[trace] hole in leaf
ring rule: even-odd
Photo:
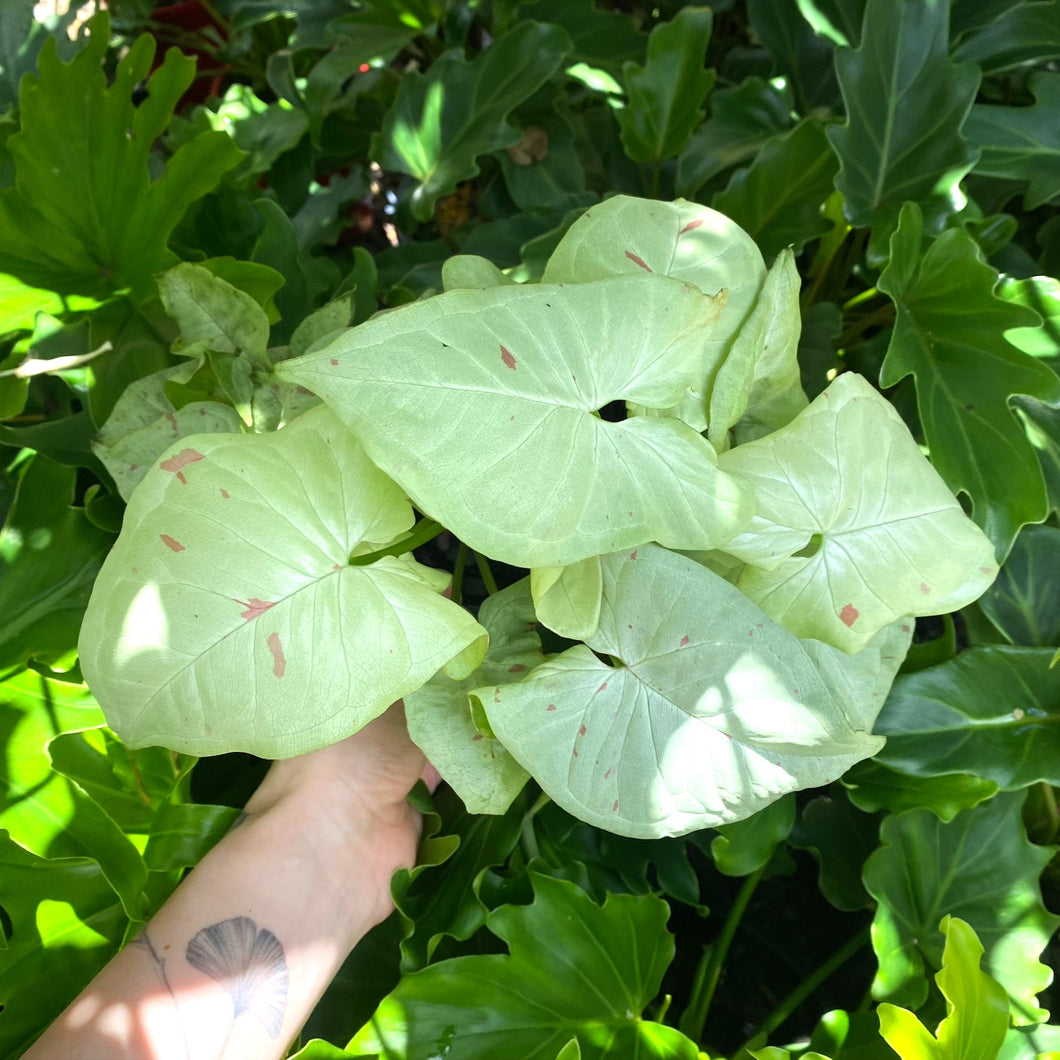
[[[823,535],[819,533],[815,533],[811,537],[807,545],[793,554],[798,557],[811,557],[817,554],[823,542]]]
[[[608,403],[601,408],[598,412],[599,417],[604,420],[610,422],[621,422],[627,419],[627,413],[626,402],[623,400],[616,400]]]
[[[619,659],[590,649],[599,661],[600,661],[610,668],[616,668],[621,667],[625,664]]]

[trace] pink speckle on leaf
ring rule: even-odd
[[[979,567],[980,571],[985,574],[994,574],[994,569],[990,567]]]
[[[930,594],[931,590],[929,586],[925,583],[921,582],[919,586],[920,592],[925,595]]]
[[[849,627],[853,627],[852,626],[859,616],[859,611],[853,605],[848,603],[842,609],[839,615],[842,622]]]
[[[176,474],[177,479],[183,484],[188,484],[183,472],[183,468],[192,463],[205,459],[204,455],[192,449],[185,449],[159,464],[162,470]]]
[[[171,412],[165,413],[165,417],[169,422],[175,434],[179,434],[180,430],[178,421],[175,413]]]
[[[504,364],[511,370],[516,370],[517,366],[517,363],[515,358],[505,346],[501,345],[500,347],[501,353],[501,358]]]
[[[686,647],[690,642],[690,638],[686,633],[681,639],[679,643],[679,647]]]
[[[546,709],[547,712],[552,712],[556,710],[557,708],[555,704],[549,704]]]
[[[598,689],[597,692],[604,692],[607,688],[607,681],[604,681]]]
[[[689,222],[683,226],[683,227],[680,231],[679,235],[683,235],[702,226],[704,223],[704,219],[698,219]]]
[[[519,673],[525,671],[526,667],[522,664],[514,664],[510,666],[508,672],[511,673]]]
[[[275,677],[280,678],[284,676],[287,664],[278,632],[273,632],[268,635],[266,642],[273,658],[273,672]]]
[[[612,770],[610,767],[605,773],[604,775],[604,779],[608,779],[611,776]]]
[[[577,758],[579,755],[579,753],[577,749],[573,749],[572,753],[573,757]]]
[[[482,734],[477,734],[472,737],[472,742],[479,742],[484,738]]]
[[[635,264],[648,272],[652,272],[652,270],[644,261],[641,257],[631,251],[625,251],[625,256]]]
[[[617,812],[619,805],[619,801],[616,799],[613,803],[612,810],[613,812]]]
[[[338,366],[339,362],[337,358],[330,358],[330,365],[333,366]]]
[[[637,550],[633,550],[630,555],[630,560],[636,560],[638,555],[638,551]]]
[[[906,633],[910,632],[910,627],[907,625],[902,625],[901,630],[902,632]]]
[[[233,600],[247,609],[241,613],[241,617],[249,621],[256,618],[269,609],[274,606],[274,602],[265,601],[252,597],[247,601]]]
[[[586,726],[584,724],[579,727],[579,735],[585,736],[587,732]]]
[[[220,492],[223,499],[230,499],[230,494],[225,488],[221,488]]]
[[[161,534],[160,537],[164,544],[171,550],[176,553],[184,551],[185,547],[178,541],[169,535],[167,534]]]

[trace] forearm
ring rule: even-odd
[[[412,863],[417,837],[413,813],[379,818],[356,807],[329,805],[332,794],[306,784],[289,791],[282,774],[270,777],[248,805],[248,815],[195,869],[131,945],[126,946],[26,1055],[26,1060],[263,1060],[282,1056],[353,945],[391,910],[388,879],[395,868]]]

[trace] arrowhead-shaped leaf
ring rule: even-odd
[[[383,123],[374,154],[384,168],[409,173],[420,181],[412,196],[412,209],[419,221],[431,218],[437,198],[455,191],[457,183],[478,174],[477,157],[517,142],[521,133],[505,120],[512,109],[528,98],[552,76],[571,47],[571,40],[559,26],[523,21],[491,43],[473,60],[467,61],[460,50],[452,49],[434,61],[425,75],[410,71],[402,77],[396,100]]]
[[[916,378],[918,407],[933,464],[953,492],[966,492],[972,501],[972,514],[1003,557],[1022,524],[1042,521],[1048,512],[1043,478],[1036,453],[1009,408],[1010,396],[1023,393],[1055,405],[1060,399],[1060,380],[1048,367],[1013,347],[1002,336],[1007,329],[1035,325],[1039,320],[1027,310],[993,296],[998,274],[982,261],[974,241],[962,230],[948,229],[921,254],[922,221],[916,206],[904,207],[899,226],[891,241],[891,258],[877,285],[896,302],[897,319],[880,378],[881,387],[892,387],[910,373]],[[989,437],[989,446],[974,442]]]
[[[907,199],[922,203],[949,191],[971,167],[978,152],[961,136],[960,128],[976,95],[980,74],[972,64],[953,64],[948,57],[949,5],[931,0],[868,0],[859,49],[839,48],[835,61],[848,117],[845,125],[828,133],[842,166],[835,183],[844,197],[847,217],[855,227],[870,225],[883,206],[896,210]]]
[[[626,153],[634,161],[651,162],[673,157],[681,152],[704,117],[701,107],[714,83],[716,73],[703,69],[713,23],[713,11],[708,7],[685,7],[670,20],[657,25],[650,34],[645,66],[630,62],[623,67],[628,99],[625,108],[616,112]]]
[[[372,459],[400,484],[421,511],[428,513],[477,551],[518,566],[557,566],[652,539],[677,547],[713,547],[693,541],[723,543],[746,523],[750,499],[725,476],[717,475],[715,451],[700,435],[676,418],[639,416],[613,424],[593,413],[616,399],[660,410],[675,405],[702,374],[703,336],[714,325],[720,305],[691,286],[642,273],[638,276],[568,286],[532,285],[449,292],[367,321],[322,350],[278,365],[277,374],[317,392],[358,435]]]
[[[694,561],[651,545],[601,558],[603,583],[600,625],[586,642],[541,665],[520,683],[475,690],[496,735],[559,805],[585,822],[640,839],[675,834],[743,819],[790,790],[827,783],[882,746],[870,728],[907,646],[910,632],[893,626],[865,651],[852,657],[816,641],[801,641],[771,621],[737,589]],[[599,655],[611,656],[614,666],[601,662]]]
[[[149,473],[131,498],[121,535],[98,578],[82,630],[80,652],[83,671],[113,727],[130,747],[160,744],[199,755],[239,749],[268,757],[287,757],[343,739],[448,663],[460,678],[473,671],[484,650],[484,632],[467,612],[438,595],[448,579],[403,557],[384,556],[362,566],[356,560],[402,537],[414,519],[401,490],[371,463],[360,446],[324,407],[309,411],[280,432],[258,436],[201,435],[181,441]]]
[[[524,579],[485,600],[477,617],[489,635],[489,647],[479,669],[459,682],[440,672],[420,689],[404,697],[406,718],[410,735],[444,779],[456,791],[471,814],[504,814],[529,777],[499,741],[476,727],[467,692],[483,684],[516,681],[543,661],[528,581]]]
[[[905,615],[942,614],[977,599],[998,573],[991,544],[965,513],[921,452],[896,411],[859,375],[847,371],[785,428],[723,454],[720,464],[749,486],[758,500],[758,512],[747,529],[724,548],[747,564],[737,584],[773,618],[799,636],[815,637],[851,652],[859,650],[881,629]]]

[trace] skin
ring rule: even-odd
[[[405,797],[421,775],[432,787],[438,778],[408,737],[401,704],[397,704],[347,741],[296,758],[274,763],[235,827],[188,876],[142,932],[111,961],[24,1056],[24,1060],[264,1060],[282,1057],[354,944],[393,910],[388,883],[395,870],[414,865],[420,827],[419,814],[408,805]]]

